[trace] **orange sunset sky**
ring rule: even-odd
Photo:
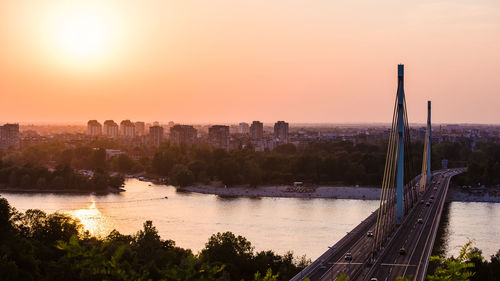
[[[0,0],[0,122],[71,122],[98,119],[192,122],[234,122],[258,120],[269,122],[284,120],[291,122],[391,122],[396,90],[396,65],[404,62],[409,122],[426,122],[426,100],[431,99],[433,103],[433,121],[440,123],[500,123],[500,0],[405,1],[249,0],[110,1],[102,0],[70,1]]]

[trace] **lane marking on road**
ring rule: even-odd
[[[407,267],[405,266],[411,267],[409,266],[414,267],[418,265],[404,264],[391,264],[383,263],[379,265],[384,266],[402,266]]]
[[[349,263],[341,262],[336,262],[334,263],[328,263],[326,264],[333,265],[350,265],[348,264],[355,265],[361,265],[364,263],[359,263],[353,262]]]

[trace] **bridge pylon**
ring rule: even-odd
[[[400,64],[398,67],[398,84],[392,123],[389,139],[381,192],[380,206],[378,212],[375,230],[374,251],[380,248],[384,242],[397,225],[401,224],[405,215],[417,199],[416,192],[416,186],[413,181],[406,183],[405,181],[409,178],[412,164],[409,146],[410,144],[410,137],[407,114],[404,86],[404,65]]]
[[[397,138],[398,145],[397,146],[397,159],[396,157],[397,165],[397,177],[396,202],[397,206],[396,213],[396,224],[398,225],[402,223],[404,215],[404,150],[405,146],[404,144],[406,108],[405,107],[404,79],[404,65],[399,64],[398,67],[398,84],[397,97],[398,101],[397,110],[397,129],[398,133]]]
[[[426,133],[424,143],[424,148],[422,164],[421,182],[420,187],[420,192],[424,192],[426,188],[430,183],[431,179],[431,149],[432,141],[431,118],[431,101],[428,101],[428,111],[427,122]]]

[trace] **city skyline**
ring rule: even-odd
[[[236,123],[242,120],[260,120],[267,122],[284,119],[292,123],[390,123],[393,98],[395,64],[406,64],[406,86],[409,122],[425,124],[427,99],[433,102],[435,123],[500,123],[498,111],[500,86],[496,81],[500,59],[497,51],[500,47],[500,8],[498,2],[486,1],[465,4],[459,1],[400,3],[390,1],[349,3],[324,2],[315,4],[256,1],[240,3],[221,1],[213,3],[154,2],[139,6],[133,1],[108,2],[92,1],[54,1],[49,4],[35,3],[28,1],[0,1],[0,38],[3,44],[0,54],[0,89],[4,109],[0,115],[2,122],[33,121],[43,122],[86,121],[91,111],[94,119],[119,119],[176,120],[183,123]]]
[[[371,280],[496,280],[500,274],[500,116],[497,109],[500,104],[500,0],[425,0],[415,1],[197,0],[50,0],[0,0],[0,274],[2,281],[33,280],[173,280],[194,281],[271,280],[280,281]]]

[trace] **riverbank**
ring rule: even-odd
[[[373,200],[380,200],[380,189],[372,187],[350,187],[328,186],[295,188],[290,186],[264,186],[252,188],[248,187],[232,187],[228,188],[203,185],[197,186],[190,186],[176,189],[180,191],[191,192],[229,197],[272,197],[295,198],[321,198],[344,199]],[[447,202],[489,202],[500,203],[500,196],[492,196],[487,193],[481,194],[474,194],[462,191],[459,189],[452,188],[448,190],[447,198]]]
[[[446,201],[449,202],[483,202],[500,203],[500,196],[490,194],[489,192],[477,193],[473,193],[461,190],[462,189],[456,188],[450,188],[447,195]]]
[[[299,188],[290,186],[264,186],[252,188],[248,187],[232,187],[228,188],[203,185],[198,186],[192,186],[177,188],[179,191],[183,191],[231,197],[274,197],[297,198],[322,198],[345,199],[380,200],[380,189],[372,187],[337,187],[331,186],[303,187]]]

